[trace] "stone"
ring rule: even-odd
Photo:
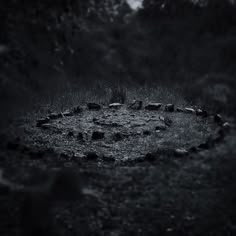
[[[64,112],[63,111],[62,116],[64,116],[66,117],[73,116],[73,112],[68,110]]]
[[[188,108],[188,107],[183,110],[187,113],[195,114],[193,113],[195,113],[195,109],[191,108]]]
[[[175,156],[180,157],[188,155],[189,152],[185,149],[183,148],[178,148],[177,150],[176,148],[174,152]]]
[[[92,134],[92,140],[99,140],[104,138],[105,134],[103,131],[94,131]]]
[[[229,131],[231,128],[231,126],[229,122],[225,122],[222,124],[222,128],[226,131]]]
[[[38,118],[36,126],[39,127],[40,127],[44,124],[47,124],[50,120],[50,118],[48,117],[40,119],[39,120]]]
[[[208,116],[208,112],[200,109],[198,109],[197,108],[196,113],[197,116],[206,117]]]
[[[109,108],[118,109],[122,107],[122,104],[120,103],[111,103],[110,105],[109,103]]]
[[[144,107],[146,108],[144,109],[149,110],[155,110],[156,111],[160,109],[162,105],[161,103],[150,103]]]
[[[130,106],[129,107],[130,109],[139,110],[142,108],[143,102],[139,100],[134,100]]]
[[[170,120],[170,118],[162,116],[159,116],[159,120],[165,123],[166,126],[170,126],[172,124],[172,120]]]
[[[165,107],[165,111],[168,112],[174,112],[175,108],[174,104],[167,104]]]
[[[101,105],[100,105],[96,103],[88,103],[87,106],[89,110],[100,110],[102,108]]]
[[[93,152],[90,152],[86,153],[86,158],[89,160],[94,160],[98,159],[99,155],[98,157],[97,153],[92,151]]]
[[[223,123],[223,119],[221,115],[220,114],[216,114],[214,117],[214,121],[219,124],[222,124]]]

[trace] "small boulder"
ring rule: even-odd
[[[170,126],[172,124],[172,120],[170,118],[161,116],[159,118],[160,121],[164,122],[166,126]]]
[[[222,124],[222,128],[226,131],[229,131],[231,128],[231,126],[229,122],[225,122]]]
[[[102,108],[101,105],[100,105],[96,103],[88,103],[87,106],[89,110],[100,110]]]
[[[92,134],[92,140],[99,140],[104,138],[105,134],[103,131],[94,131]]]
[[[122,107],[122,104],[120,103],[111,103],[110,105],[109,103],[109,108],[118,109]]]
[[[187,113],[195,114],[193,113],[195,113],[195,109],[191,108],[188,108],[188,107],[183,110]]]
[[[208,116],[208,112],[200,109],[198,109],[197,108],[196,113],[197,116],[206,117]]]
[[[49,117],[45,117],[47,118],[39,119],[38,118],[37,122],[36,126],[38,127],[40,127],[44,124],[47,124],[50,120],[50,118]]]
[[[216,114],[214,117],[214,121],[219,124],[223,124],[223,119],[221,115],[220,114]]]
[[[149,110],[155,110],[156,111],[160,109],[162,105],[161,103],[150,103],[144,107],[146,108],[144,109]]]
[[[180,157],[182,157],[188,155],[189,152],[185,149],[183,148],[178,148],[177,150],[176,148],[174,152],[175,156]]]
[[[64,116],[66,117],[73,116],[73,112],[68,110],[64,112],[63,111],[62,116]]]
[[[142,108],[143,102],[139,100],[134,100],[130,106],[129,107],[130,109],[139,110]]]
[[[167,104],[165,107],[165,111],[168,112],[174,112],[175,108],[174,104]]]

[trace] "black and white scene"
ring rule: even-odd
[[[0,205],[0,236],[236,236],[236,0],[1,0],[0,13]]]

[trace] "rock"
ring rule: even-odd
[[[47,118],[39,119],[38,118],[37,122],[36,126],[38,127],[40,127],[44,124],[47,124],[50,120],[50,118],[49,117],[45,117]]]
[[[165,107],[165,111],[170,112],[174,112],[175,108],[174,104],[167,104]]]
[[[159,116],[159,120],[165,123],[166,126],[170,126],[172,124],[172,120],[171,120],[167,117]]]
[[[92,134],[92,140],[96,140],[103,139],[105,135],[106,134],[102,131],[94,131]]]
[[[180,157],[188,155],[189,152],[185,149],[183,148],[178,148],[177,150],[176,148],[174,152],[175,156]]]
[[[68,110],[64,112],[63,111],[62,116],[64,116],[66,117],[73,116],[73,112]]]
[[[98,156],[96,152],[89,152],[87,153],[86,154],[86,158],[89,160],[94,160],[98,159],[99,156]]]
[[[178,112],[184,112],[184,109],[177,107],[176,110]]]
[[[102,108],[101,105],[100,105],[96,103],[88,103],[87,106],[89,110],[100,110]]]
[[[162,105],[161,103],[150,103],[144,107],[146,108],[144,109],[149,110],[156,110],[156,111],[160,109]]]
[[[200,109],[198,109],[197,108],[196,113],[197,116],[206,117],[208,116],[208,112]]]
[[[225,122],[222,124],[222,128],[226,131],[229,131],[231,128],[231,126],[229,122]]]
[[[223,119],[221,115],[220,114],[216,114],[214,117],[214,121],[219,124],[223,124]]]
[[[194,114],[195,112],[196,111],[192,108],[186,108],[183,110],[187,113],[189,113]]]
[[[118,109],[122,107],[122,104],[120,103],[111,103],[110,105],[109,103],[109,108]]]
[[[62,118],[63,117],[61,113],[51,113],[48,117],[53,120],[60,118]]]
[[[139,100],[134,100],[130,106],[129,107],[130,109],[139,110],[142,108],[143,102]]]
[[[157,130],[155,131],[161,131],[162,130],[163,131],[167,129],[166,125],[162,124],[158,124],[160,125],[157,125],[155,129]]]

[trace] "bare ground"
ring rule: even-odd
[[[206,118],[183,112],[148,111],[144,109],[136,111],[130,110],[125,106],[120,109],[111,109],[104,107],[98,111],[91,111],[85,107],[77,114],[68,113],[37,126],[36,120],[29,117],[19,118],[12,123],[11,127],[6,129],[1,136],[1,167],[4,173],[0,191],[1,210],[0,235],[136,235],[234,235],[236,226],[235,211],[235,146],[236,142],[233,121],[230,128],[222,134],[222,126],[216,123],[211,115]],[[54,176],[62,176],[56,188],[54,183],[59,179]],[[66,169],[72,174],[59,174]]]

